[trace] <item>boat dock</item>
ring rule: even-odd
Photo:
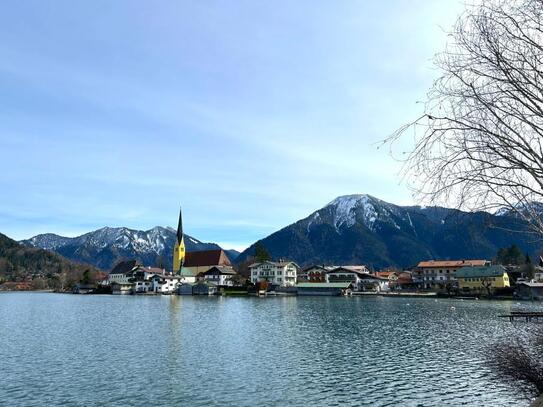
[[[511,313],[507,315],[499,315],[499,317],[504,318],[508,318],[510,322],[514,322],[517,319],[525,319],[526,322],[531,322],[532,320],[539,321],[540,318],[543,318],[543,312],[531,311],[511,311]]]

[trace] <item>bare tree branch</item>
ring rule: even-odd
[[[404,178],[420,200],[426,203],[455,205],[458,209],[475,210],[491,210],[506,209],[530,225],[533,232],[539,236],[543,235],[542,209],[543,195],[543,0],[483,0],[480,4],[468,6],[464,14],[459,17],[450,35],[451,40],[444,51],[435,57],[435,63],[442,73],[429,91],[424,115],[399,129],[384,142],[390,145],[393,154],[397,141],[413,134],[414,146],[404,157]]]

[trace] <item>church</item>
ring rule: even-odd
[[[185,283],[194,283],[196,280],[196,275],[193,271],[189,269],[184,267],[185,259],[186,255],[184,239],[182,217],[182,212],[180,208],[178,223],[176,238],[173,251],[173,276],[181,277],[180,282]]]

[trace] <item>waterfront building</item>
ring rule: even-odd
[[[298,274],[296,279],[300,282],[326,282],[326,272],[332,269],[336,268],[336,266],[313,265],[302,270]]]
[[[390,290],[390,283],[389,279],[373,275],[368,273],[360,276],[359,290],[364,291],[368,291],[385,292]]]
[[[543,300],[543,283],[539,282],[523,282],[518,282],[515,288],[515,297],[522,300],[536,300],[540,301]]]
[[[213,295],[217,294],[217,287],[214,283],[204,280],[202,280],[192,285],[192,291],[193,295]]]
[[[151,291],[157,293],[166,294],[170,294],[175,293],[180,285],[184,283],[188,283],[183,275],[155,275],[150,278],[151,286]]]
[[[490,266],[490,261],[482,259],[484,260],[439,260],[421,261],[416,268],[416,272],[423,284],[423,288],[430,289],[444,289],[448,286],[451,287],[457,284],[455,273],[459,270],[465,267],[483,267]]]
[[[456,272],[456,277],[459,289],[465,291],[475,291],[486,292],[488,289],[492,291],[496,289],[510,287],[509,277],[505,268],[505,267],[498,265],[493,266],[471,267],[463,267]]]
[[[192,288],[195,283],[183,283],[179,285],[177,289],[177,294],[180,295],[193,295]]]
[[[375,287],[378,290],[388,290],[388,279],[378,277],[370,274],[367,268],[363,265],[351,266],[340,266],[330,270],[327,270],[326,275],[326,282],[331,283],[343,283],[347,282],[352,284],[353,290],[358,291],[368,288],[370,285]]]
[[[221,249],[217,249],[215,250],[210,250],[190,252],[186,253],[184,264],[184,269],[191,272],[195,275],[206,272],[213,267],[233,267],[226,253]]]
[[[154,275],[166,275],[172,273],[167,273],[165,269],[155,267],[151,267],[137,266],[126,274],[133,279],[138,280],[147,280]]]
[[[301,296],[331,296],[348,295],[351,291],[352,287],[352,283],[348,282],[338,282],[334,283],[320,282],[303,282],[296,285],[297,290],[297,294]]]
[[[286,287],[287,286],[293,286],[296,284],[299,267],[297,264],[291,261],[281,261],[277,262],[269,261],[264,261],[266,262],[254,263],[249,266],[251,282],[255,284],[260,281],[266,281],[275,285]]]
[[[234,278],[237,274],[232,267],[224,266],[214,266],[205,272],[197,276],[203,280],[211,282],[218,286],[234,286]]]
[[[107,280],[108,284],[110,285],[116,282],[119,283],[128,283],[130,278],[132,278],[131,272],[137,268],[142,266],[135,260],[130,260],[126,261],[122,261],[116,264],[109,274]]]
[[[111,285],[112,290],[112,294],[117,295],[121,295],[132,294],[134,291],[134,283],[130,282],[113,282]]]
[[[416,283],[413,278],[412,273],[408,271],[380,271],[372,274],[378,277],[388,280],[388,284],[391,289],[400,289],[411,288],[416,287]]]

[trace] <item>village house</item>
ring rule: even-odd
[[[289,261],[281,261],[277,262],[269,261],[264,261],[266,262],[254,263],[249,266],[251,282],[255,284],[260,281],[266,281],[272,284],[284,287],[289,286],[293,286],[296,284],[299,267],[296,263]]]
[[[432,260],[428,261],[423,261],[418,264],[415,271],[422,282],[424,289],[445,289],[448,287],[456,286],[457,285],[455,274],[459,269],[466,267],[481,267],[490,266],[490,261],[486,260]]]
[[[151,291],[162,294],[171,294],[177,292],[178,287],[182,284],[187,282],[184,276],[178,275],[161,275],[155,274],[150,278],[151,286]]]
[[[539,301],[543,300],[543,283],[539,282],[527,282],[523,281],[518,283],[515,288],[515,298],[523,300],[529,300],[533,301],[535,300]]]
[[[371,288],[379,291],[384,290],[388,290],[388,279],[375,276],[369,273],[368,269],[362,265],[357,266],[340,266],[326,272],[326,282],[331,283],[344,283],[346,282],[351,283],[354,291],[360,291]]]
[[[218,286],[234,286],[234,281],[233,277],[237,274],[232,267],[224,266],[214,266],[205,272],[198,275],[199,278],[203,280],[208,281]]]
[[[495,266],[469,267],[463,267],[456,272],[456,278],[458,282],[458,286],[461,291],[493,292],[497,289],[510,287],[509,278],[505,268],[499,265],[493,265]]]
[[[201,273],[204,273],[213,267],[232,267],[232,264],[224,251],[220,249],[208,250],[203,251],[187,252],[184,259],[183,268],[186,272],[190,272],[195,276]]]
[[[372,273],[376,276],[388,280],[389,284],[389,288],[397,290],[405,289],[409,288],[413,288],[417,285],[413,278],[412,273],[408,271],[395,271],[388,270]]]
[[[304,269],[300,271],[297,277],[298,282],[326,282],[326,272],[337,267],[335,266],[314,265]]]
[[[192,285],[192,294],[195,295],[216,295],[217,293],[217,285],[209,281],[205,280],[202,280]]]
[[[122,261],[116,264],[110,272],[107,279],[108,284],[111,285],[116,282],[119,283],[129,283],[129,279],[132,278],[131,272],[137,268],[142,266],[135,260],[130,260],[126,261]]]

